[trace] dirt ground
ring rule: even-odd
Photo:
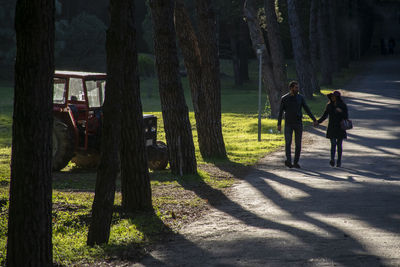
[[[344,141],[342,168],[329,166],[329,140],[325,138],[326,123],[307,132],[304,139],[310,141],[302,147],[301,169],[289,169],[284,166],[284,154],[282,150],[267,156],[241,181],[219,197],[219,201],[210,201],[210,209],[199,219],[185,226],[168,242],[158,245],[139,263],[129,266],[400,266],[400,71],[400,58],[380,58],[369,62],[367,70],[356,78],[342,91],[355,127],[348,132],[348,139]]]

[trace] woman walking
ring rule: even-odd
[[[336,166],[341,167],[342,150],[342,146],[343,140],[347,138],[347,132],[341,128],[340,123],[343,119],[348,119],[348,112],[347,105],[342,101],[340,91],[335,91],[327,95],[329,101],[327,105],[323,115],[318,121],[318,123],[322,123],[329,115],[329,121],[327,130],[326,137],[330,139],[331,145],[331,155],[330,164],[332,167],[335,165],[335,161],[336,147],[337,149],[337,159]]]

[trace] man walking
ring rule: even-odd
[[[281,124],[283,112],[285,112],[285,128],[284,132],[285,138],[285,144],[286,158],[285,165],[290,168],[294,167],[296,168],[300,168],[299,162],[301,150],[301,144],[303,127],[302,120],[302,107],[308,115],[314,122],[314,126],[318,126],[318,123],[307,105],[303,96],[299,92],[299,85],[297,81],[293,81],[289,83],[289,88],[290,92],[281,98],[280,109],[278,117],[278,131],[281,131]],[[295,155],[294,162],[292,165],[291,154],[291,148],[293,131],[295,134]]]

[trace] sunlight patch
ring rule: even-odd
[[[281,195],[281,197],[286,199],[293,200],[297,200],[305,198],[310,197],[310,194],[306,193],[306,192],[299,189],[291,186],[285,185],[276,181],[266,180],[266,181],[277,193]]]

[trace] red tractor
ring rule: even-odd
[[[89,167],[93,167],[97,165],[100,153],[101,130],[102,118],[102,108],[105,94],[106,74],[102,73],[96,73],[69,71],[56,71],[54,77],[53,112],[54,116],[53,137],[53,170],[57,171],[63,169],[71,159],[77,166]],[[150,168],[156,170],[165,169],[168,163],[168,155],[167,146],[162,142],[156,140],[157,136],[157,118],[153,115],[144,115],[145,140]]]

